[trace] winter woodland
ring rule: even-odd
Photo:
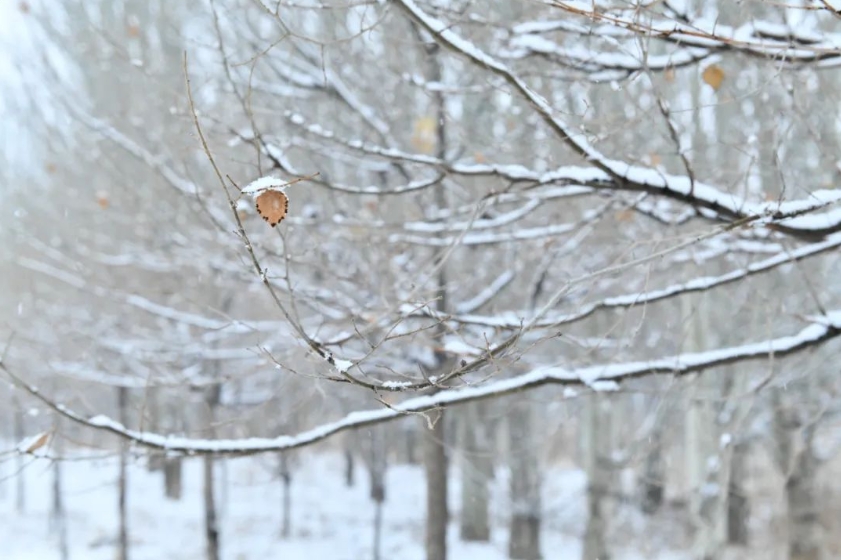
[[[837,359],[841,329],[841,2],[837,0],[138,0],[0,0],[0,556],[4,559],[579,560],[828,560],[841,557],[841,385]]]

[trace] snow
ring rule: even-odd
[[[338,453],[296,455],[292,468],[291,499],[291,537],[281,538],[283,488],[276,474],[276,458],[244,458],[217,463],[217,480],[228,484],[217,492],[220,519],[222,559],[281,558],[285,560],[360,560],[372,557],[374,505],[369,496],[369,475],[360,464],[357,468],[354,487],[346,487],[342,479],[343,465]],[[182,500],[165,499],[161,472],[147,472],[141,460],[131,457],[129,462],[127,503],[132,560],[192,560],[204,557],[202,466],[200,459],[184,460]],[[99,452],[85,458],[77,452],[62,464],[70,559],[111,560],[116,556],[118,459]],[[3,560],[53,560],[58,558],[57,531],[48,528],[53,474],[51,461],[27,457],[24,471],[27,502],[24,514],[14,512],[14,479],[0,495],[0,540],[3,544]],[[393,463],[387,469],[382,559],[423,560],[424,486],[422,467]],[[547,558],[580,558],[580,538],[586,513],[586,477],[581,470],[553,465],[544,471],[544,509],[543,548]],[[458,536],[461,490],[457,468],[453,469],[449,500],[453,514],[448,537],[451,557],[466,560],[506,560],[507,552],[510,474],[502,466],[491,486],[490,518],[492,530],[491,543],[465,543]],[[617,560],[637,559],[626,538],[616,555]],[[14,468],[10,462],[2,462],[0,472],[7,474]],[[635,515],[629,506],[624,515]]]
[[[513,37],[510,45],[515,49],[520,49],[522,53],[515,51],[509,54],[517,54],[521,55],[531,52],[554,56],[560,58],[563,62],[575,65],[589,65],[611,69],[617,69],[627,71],[634,71],[642,69],[657,69],[682,66],[703,59],[709,55],[709,49],[693,48],[680,49],[667,54],[657,55],[649,54],[637,43],[629,43],[623,47],[629,50],[633,48],[636,52],[625,53],[597,51],[579,47],[572,48],[559,46],[554,42],[537,35],[527,34]]]
[[[36,454],[40,456],[44,455],[47,451],[46,446],[49,444],[50,432],[41,432],[32,436],[25,438],[17,444],[15,448],[19,453],[30,454]]]
[[[267,191],[274,191],[285,192],[285,188],[289,183],[276,177],[270,176],[264,176],[253,181],[243,188],[241,192],[243,194],[249,194],[255,197]]]
[[[336,369],[341,373],[347,373],[352,366],[354,365],[352,361],[341,359],[334,359],[333,362]]]
[[[515,273],[510,270],[506,270],[496,278],[485,288],[478,293],[473,297],[456,305],[456,313],[469,313],[477,309],[489,301],[515,278]]]
[[[577,224],[558,224],[531,228],[520,228],[510,232],[489,233],[470,233],[461,236],[439,237],[433,237],[397,234],[393,234],[388,237],[389,243],[405,243],[441,247],[445,247],[457,244],[464,245],[476,245],[491,244],[512,241],[524,241],[531,240],[568,233],[576,228]]]
[[[468,344],[461,340],[451,338],[446,340],[443,346],[443,350],[448,353],[463,356],[481,356],[485,351],[484,349],[478,348]]]

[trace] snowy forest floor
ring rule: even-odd
[[[343,481],[343,461],[338,454],[309,452],[298,455],[291,486],[291,538],[281,538],[282,490],[275,457],[229,459],[217,466],[218,501],[221,519],[222,559],[229,560],[280,558],[287,560],[366,560],[372,558],[374,504],[368,497],[368,476],[362,465],[357,465],[354,485],[348,488]],[[129,467],[129,529],[132,560],[196,560],[204,557],[202,470],[201,459],[188,459],[184,462],[182,499],[175,501],[164,498],[163,472],[147,472],[144,458],[136,458]],[[117,512],[117,458],[63,461],[64,500],[67,513],[70,558],[74,560],[113,560],[116,556]],[[58,536],[48,520],[52,499],[53,471],[49,460],[25,458],[26,506],[24,515],[15,514],[14,462],[6,456],[0,463],[0,556],[4,560],[58,560]],[[382,560],[423,560],[424,481],[420,466],[392,465],[387,471]],[[579,469],[557,468],[545,472],[543,535],[542,546],[545,560],[578,560],[586,519],[585,475]],[[684,520],[667,511],[647,520],[630,504],[612,508],[609,541],[616,560],[679,560],[689,556],[680,550],[689,542]],[[492,542],[480,544],[463,543],[458,536],[460,490],[457,476],[451,478],[450,503],[453,509],[450,533],[450,557],[456,560],[503,560],[507,558],[507,473],[499,468],[492,490]],[[769,551],[779,547],[765,545],[765,559]]]

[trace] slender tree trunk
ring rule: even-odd
[[[775,389],[772,394],[773,420],[773,434],[775,446],[775,455],[778,465],[786,478],[784,491],[787,508],[788,546],[789,560],[824,560],[823,550],[824,537],[818,514],[819,501],[816,479],[818,463],[812,453],[812,430],[810,425],[804,428],[797,403],[787,404],[783,389]]]
[[[26,472],[23,455],[19,453],[16,456],[16,474],[15,478],[16,482],[15,510],[18,515],[23,514],[25,510],[26,498]],[[13,411],[14,425],[13,429],[15,442],[20,442],[24,439],[25,427],[24,413],[17,394],[13,393],[12,399]]]
[[[405,444],[405,460],[407,464],[415,465],[419,463],[417,450],[418,444],[418,429],[416,424],[408,422],[404,423],[403,436]]]
[[[379,500],[375,502],[374,530],[373,539],[373,552],[372,556],[373,560],[381,560],[381,554],[382,531],[383,519],[383,500]]]
[[[230,486],[229,473],[229,466],[227,461],[221,459],[217,461],[218,469],[221,475],[221,483],[217,485],[218,493],[218,516],[221,518],[225,516],[229,503],[229,490]]]
[[[148,417],[143,420],[147,422],[149,430],[155,433],[161,433],[166,431],[162,425],[161,420],[164,416],[164,411],[161,402],[161,397],[156,387],[148,387],[146,394],[146,408],[148,411]],[[166,459],[165,453],[159,452],[153,452],[148,456],[147,465],[148,472],[156,472],[162,470]],[[164,481],[165,493],[167,489],[166,475]]]
[[[219,512],[216,501],[215,465],[217,459],[211,454],[206,454],[204,458],[203,470],[204,478],[203,492],[205,507],[205,527],[207,560],[220,560],[221,540],[221,534]],[[215,426],[218,406],[221,402],[221,385],[218,383],[205,390],[205,412],[207,419],[206,425],[210,437],[217,437]],[[226,313],[230,310],[233,300],[233,294],[227,294],[223,299],[221,306],[222,311]],[[220,361],[214,361],[211,367],[214,378],[218,378],[220,371]]]
[[[539,445],[536,435],[531,406],[511,406],[508,421],[508,427],[511,476],[510,480],[511,518],[510,523],[509,556],[510,560],[540,560],[541,500],[540,493],[541,489],[540,476],[537,453]]]
[[[787,516],[789,536],[789,560],[823,560],[823,540],[822,531],[818,516],[818,506],[819,502],[817,489],[815,484],[816,468],[816,462],[809,449],[803,449],[797,456],[794,461],[793,467],[786,481],[785,490],[787,506]]]
[[[425,429],[424,444],[424,465],[427,485],[426,538],[426,560],[447,560],[447,532],[449,520],[448,497],[448,464],[445,446],[447,433],[446,424],[448,414],[442,409],[432,414],[437,414],[437,418],[432,419],[432,429]],[[432,96],[436,127],[436,136],[434,150],[437,158],[444,160],[447,155],[446,113],[445,98],[442,92],[436,91]],[[438,268],[435,307],[439,313],[446,313],[448,308],[447,265],[443,260],[446,256],[445,249],[437,249],[434,262]],[[443,76],[441,62],[438,56],[440,46],[432,41],[425,44],[429,62],[426,75],[431,81],[440,82]],[[446,188],[446,181],[442,181],[434,190],[435,203],[436,207],[443,210],[449,206]],[[449,371],[448,366],[452,365],[444,353],[436,350],[437,374]],[[437,336],[442,337],[447,333],[442,325],[436,329]],[[424,41],[424,36],[418,33],[419,40]]]
[[[174,500],[180,500],[182,495],[183,458],[180,455],[169,457],[164,454],[160,454],[160,466],[163,470],[164,478],[165,494],[167,498]],[[157,399],[158,413],[170,418],[173,424],[167,427],[176,430],[182,428],[180,419],[182,412],[170,402],[166,407],[160,407],[160,399]]]
[[[662,505],[664,498],[664,485],[665,471],[663,459],[663,440],[661,430],[655,426],[650,439],[650,448],[646,456],[640,483],[641,489],[641,508],[644,513],[651,515],[657,512]]]
[[[480,402],[466,404],[458,409],[461,440],[461,466],[462,500],[460,532],[463,541],[490,541],[489,513],[489,483],[492,476],[493,466],[491,461],[489,429],[483,421]]]
[[[290,537],[291,533],[291,481],[292,477],[291,470],[289,463],[289,456],[288,452],[279,452],[279,472],[282,483],[282,519],[281,536],[286,539]]]
[[[383,509],[386,494],[385,477],[387,466],[386,454],[387,448],[385,426],[379,425],[371,428],[371,443],[368,463],[370,476],[370,496],[375,505],[375,509],[373,533],[373,560],[380,560],[381,556]]]
[[[203,459],[203,493],[205,509],[205,531],[207,560],[220,560],[220,535],[218,514],[215,496],[215,457],[211,454],[206,454]],[[221,388],[217,385],[207,391],[206,406],[208,420],[207,424],[212,435],[214,431],[213,427],[215,420],[215,408],[219,404]]]
[[[209,454],[204,456],[203,466],[204,476],[204,486],[203,491],[205,506],[205,525],[207,560],[219,560],[220,539],[219,534],[217,513],[214,492],[214,457]]]
[[[447,538],[448,516],[447,494],[448,490],[447,465],[447,460],[445,448],[446,424],[445,412],[441,410],[429,414],[437,414],[432,429],[425,429],[424,444],[424,464],[426,476],[427,495],[426,502],[426,560],[447,560]],[[425,424],[426,418],[421,419]]]
[[[583,440],[584,464],[588,479],[587,494],[588,516],[582,551],[582,560],[608,560],[610,557],[606,542],[607,521],[605,517],[605,500],[611,485],[611,466],[608,462],[609,458],[611,436],[609,410],[611,403],[607,395],[596,393],[587,397],[583,404],[584,410],[581,435]]]
[[[127,440],[121,440],[119,443],[120,447],[118,491],[118,517],[119,521],[118,548],[119,546],[118,555],[119,560],[128,560],[129,556],[128,531],[127,508],[127,462],[128,458],[129,444]],[[127,410],[128,402],[128,389],[124,387],[118,387],[118,403],[120,419],[123,426],[128,426],[128,414]]]
[[[730,461],[730,481],[727,499],[727,531],[728,543],[736,545],[747,545],[748,539],[749,501],[746,494],[745,482],[747,478],[746,465],[749,446],[744,443],[735,444]]]
[[[718,556],[726,541],[726,502],[727,486],[726,481],[729,476],[719,444],[720,427],[717,423],[713,397],[721,395],[721,382],[709,373],[697,376],[690,390],[686,419],[686,469],[688,482],[690,513],[694,528],[693,559],[698,560],[712,560]],[[705,295],[682,297],[682,316],[686,327],[682,352],[702,351],[715,342],[708,339],[714,331],[710,327],[711,306],[707,303]]]
[[[353,451],[350,444],[347,443],[347,437],[344,452],[344,466],[345,464],[344,473],[345,485],[348,487],[353,487],[355,480],[355,460]]]
[[[63,439],[61,436],[61,422],[60,417],[56,417],[55,437],[53,448],[56,454],[59,459],[53,462],[53,494],[52,509],[50,519],[51,532],[58,535],[59,557],[63,560],[69,559],[69,552],[66,514],[64,505],[63,488],[63,461],[60,460],[63,450]]]
[[[166,498],[174,500],[180,500],[182,493],[182,461],[180,457],[166,457],[163,463],[165,490]]]

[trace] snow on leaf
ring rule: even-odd
[[[50,432],[45,431],[24,439],[15,447],[20,453],[33,454],[38,450],[44,447],[49,441],[51,436]]]
[[[273,176],[264,176],[253,181],[243,188],[241,192],[243,194],[249,194],[255,197],[267,191],[277,191],[284,192],[285,188],[289,183]]]

